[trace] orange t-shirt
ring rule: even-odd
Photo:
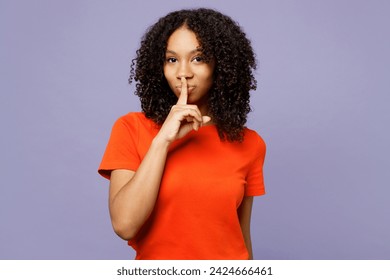
[[[220,141],[215,125],[209,125],[192,132],[171,144],[168,154],[157,200],[153,212],[136,236],[127,243],[137,251],[136,259],[248,259],[248,254],[243,237],[237,213],[238,208],[244,196],[257,196],[265,193],[263,181],[262,167],[265,155],[265,143],[257,133],[252,130],[246,128],[243,143]],[[130,113],[117,120],[113,127],[109,142],[99,168],[99,173],[109,180],[111,170],[122,169],[137,170],[159,128],[154,122],[148,119],[141,113]]]

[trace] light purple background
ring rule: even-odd
[[[96,173],[114,120],[127,112],[139,110],[138,98],[132,94],[134,87],[128,86],[129,65],[144,31],[161,16],[175,9],[204,6],[215,8],[237,20],[252,41],[259,63],[258,77],[259,86],[252,99],[253,110],[247,125],[262,134],[268,146],[265,168],[266,196],[256,198],[253,210],[252,231],[254,254],[256,259],[390,259],[390,194],[389,129],[390,1],[311,1],[85,1],[28,1],[0,0],[0,113],[1,136],[0,141],[0,259],[132,259],[135,253],[112,231],[107,206],[108,182]]]

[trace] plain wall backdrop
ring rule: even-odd
[[[390,56],[390,2],[361,0],[299,1],[156,1],[98,1],[0,0],[0,175],[0,259],[132,259],[134,254],[131,248],[112,231],[108,211],[108,182],[96,173],[114,121],[127,112],[140,110],[138,98],[133,94],[134,87],[127,84],[129,67],[144,31],[160,17],[171,11],[183,8],[206,7],[214,8],[230,16],[240,24],[251,40],[259,63],[257,72],[258,90],[252,93],[252,111],[249,116],[248,126],[258,131],[268,144],[264,170],[267,195],[255,198],[252,219],[252,236],[255,259],[390,259],[390,189],[389,154]]]

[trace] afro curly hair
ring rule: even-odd
[[[129,82],[136,81],[136,89],[135,94],[140,98],[142,110],[146,117],[153,120],[157,124],[161,125],[165,120],[172,106],[177,103],[177,98],[170,88],[164,76],[163,71],[167,42],[171,34],[180,27],[185,26],[195,34],[201,46],[203,54],[207,59],[213,59],[215,63],[213,84],[208,94],[208,109],[216,126],[221,140],[236,141],[242,141],[248,113],[251,111],[249,101],[250,97],[249,90],[256,90],[256,80],[253,73],[256,68],[255,56],[250,42],[238,24],[229,17],[211,9],[201,8],[197,9],[189,9],[172,12],[161,18],[147,30],[141,41],[140,47],[136,53],[136,58],[132,60]]]

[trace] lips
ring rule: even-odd
[[[187,87],[188,91],[188,93],[190,93],[197,87],[195,86],[191,86],[193,85]],[[181,91],[181,87],[182,89],[181,84],[180,86],[176,86],[176,88],[180,93]]]

